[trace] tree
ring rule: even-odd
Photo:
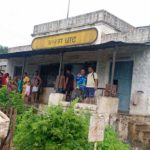
[[[3,54],[8,53],[8,47],[7,47],[0,45],[0,54]]]

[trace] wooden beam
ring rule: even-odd
[[[59,57],[60,59],[59,71],[58,78],[58,86],[57,89],[59,86],[60,82],[60,78],[63,66],[63,52],[61,52]]]
[[[116,59],[116,55],[117,51],[116,49],[113,53],[113,57],[112,66],[111,79],[111,87],[113,85],[114,77],[115,69]]]
[[[23,77],[26,65],[26,57],[24,57],[23,62],[22,72],[21,76],[21,80],[23,80]]]

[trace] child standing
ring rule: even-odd
[[[30,99],[31,91],[31,86],[30,81],[28,81],[25,88],[24,97],[26,103],[28,103]]]
[[[18,78],[17,84],[18,88],[19,89],[17,89],[19,93],[22,93],[23,84],[23,80],[20,79],[22,78]]]

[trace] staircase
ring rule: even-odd
[[[138,149],[139,150],[150,150],[150,122],[139,122],[141,123],[133,122],[129,122],[128,127],[128,138],[131,143],[134,146],[132,147],[137,147]]]

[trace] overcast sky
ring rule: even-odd
[[[66,18],[67,12],[67,6],[68,0],[0,0],[0,43],[1,45],[10,47],[22,45],[31,44],[32,40],[31,33],[32,35],[34,25],[52,21],[60,19]],[[117,16],[129,23],[135,26],[141,26],[150,25],[150,0],[71,0],[70,8],[70,12],[69,16],[75,16],[81,14],[98,10],[104,9]]]

